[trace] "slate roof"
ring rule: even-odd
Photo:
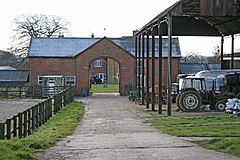
[[[100,41],[102,38],[76,38],[66,37],[62,38],[58,37],[60,38],[32,38],[31,41],[29,49],[28,57],[57,57],[61,58],[68,57],[74,57],[81,53],[92,46],[96,43]],[[133,37],[124,37],[120,38],[106,38],[108,39],[129,53],[134,56],[135,56],[135,38]],[[177,57],[180,58],[181,56],[180,46],[179,43],[178,38],[173,38],[173,57]],[[168,53],[168,44],[167,39],[163,39],[163,57],[167,57]],[[156,39],[156,49],[158,48],[158,39]],[[158,50],[156,50],[156,57],[158,56]],[[150,48],[151,48],[151,38],[150,40]],[[151,53],[151,49],[150,49],[150,53]]]
[[[16,69],[10,66],[0,66],[0,71],[3,70],[16,70]]]
[[[15,83],[28,82],[29,72],[30,71],[22,70],[0,70],[0,83]]]

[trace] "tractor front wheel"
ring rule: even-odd
[[[223,101],[219,101],[215,104],[215,108],[217,111],[221,111],[221,112],[225,110],[226,106],[226,103]]]

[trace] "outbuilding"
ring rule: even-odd
[[[101,38],[81,38],[61,37],[56,38],[32,38],[30,44],[28,56],[30,64],[30,85],[34,87],[35,91],[42,91],[44,76],[50,78],[51,86],[55,84],[54,77],[62,77],[63,83],[64,86],[71,85],[75,85],[75,95],[88,96],[90,93],[90,81],[92,74],[92,64],[97,60],[106,59],[110,59],[119,64],[118,72],[119,84],[119,89],[120,95],[127,95],[131,89],[135,88],[136,75],[135,50],[135,37],[109,38],[105,37]],[[176,66],[174,74],[176,77],[179,72],[179,65],[181,54],[178,40],[176,37],[175,42],[175,50]],[[167,58],[167,38],[165,41],[166,46],[164,46],[166,60]],[[165,63],[165,70],[167,73],[167,63]],[[45,81],[44,84],[45,84],[49,81]]]

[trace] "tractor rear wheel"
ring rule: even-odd
[[[201,96],[197,91],[193,90],[187,90],[185,91],[184,91],[179,95],[178,100],[179,106],[182,111],[189,112],[199,111],[202,104],[202,98]]]

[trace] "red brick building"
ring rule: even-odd
[[[90,87],[90,78],[92,75],[91,64],[93,64],[95,60],[107,59],[111,59],[115,61],[119,64],[119,91],[121,95],[126,95],[129,86],[134,87],[135,83],[135,41],[134,37],[112,38],[66,38],[32,38],[31,41],[28,55],[30,63],[30,85],[34,87],[36,91],[41,91],[43,81],[43,77],[50,77],[49,82],[52,85],[57,85],[53,77],[63,77],[62,85],[75,85],[75,91],[76,95],[88,95]],[[173,77],[176,77],[179,72],[179,65],[181,54],[178,40],[176,37],[173,42],[173,53],[174,63]],[[164,63],[163,70],[167,69],[166,59],[167,61],[167,51],[166,47],[167,41],[166,38],[163,42],[163,59]],[[166,82],[166,78],[163,74],[164,82]],[[155,64],[158,64],[157,59]]]

